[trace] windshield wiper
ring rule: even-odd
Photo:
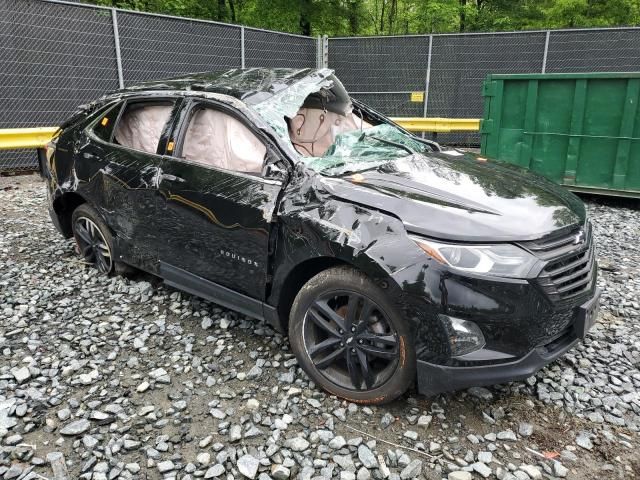
[[[407,151],[411,155],[417,153],[409,147],[403,144],[388,140],[372,135],[368,135],[364,133],[359,137],[358,141],[362,141],[364,139],[372,139],[391,146]]]

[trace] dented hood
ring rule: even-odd
[[[585,212],[582,202],[571,193],[543,178],[515,167],[489,162],[474,155],[453,151],[446,153],[416,154],[399,158],[394,158],[359,173],[348,173],[339,177],[325,177],[324,182],[328,190],[337,197],[384,211],[399,218],[408,231],[430,237],[447,240],[480,242],[519,241],[536,239],[557,230],[584,222]]]

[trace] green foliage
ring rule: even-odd
[[[583,27],[602,27],[640,24],[640,0],[87,0],[91,3],[160,13],[215,20],[308,35],[326,34],[331,36],[364,35],[416,34],[466,31],[491,31]]]

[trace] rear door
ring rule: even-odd
[[[277,199],[282,186],[282,180],[264,174],[265,159],[273,154],[273,147],[243,114],[228,106],[206,101],[193,101],[184,110],[176,132],[174,152],[164,158],[159,188],[161,196],[159,213],[160,223],[158,233],[163,238],[160,254],[162,277],[191,277],[189,282],[211,282],[259,300],[264,300],[268,261],[270,232]]]
[[[143,97],[128,99],[98,118],[88,130],[91,141],[82,147],[75,169],[88,168],[86,175],[79,172],[78,178],[90,177],[86,188],[94,190],[92,197],[100,200],[96,206],[115,234],[116,249],[121,260],[151,272],[157,272],[158,247],[157,226],[157,207],[158,185],[162,156],[158,152],[164,145],[179,102],[176,98],[154,98]]]

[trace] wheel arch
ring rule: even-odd
[[[283,280],[275,299],[278,313],[279,323],[279,329],[286,334],[288,330],[289,316],[293,302],[303,285],[320,272],[336,266],[345,265],[354,266],[346,261],[335,257],[323,256],[307,258],[293,267],[286,275]]]
[[[348,260],[343,257],[325,255],[307,258],[298,263],[283,276],[274,295],[271,296],[269,304],[276,305],[279,323],[278,328],[283,332],[287,332],[291,308],[296,297],[302,287],[312,278],[321,272],[337,266],[348,266],[366,275],[374,281],[392,281],[391,277],[383,271],[379,265],[372,264],[371,260],[364,263],[359,258]]]
[[[65,192],[53,201],[53,210],[58,219],[61,231],[65,238],[70,238],[73,236],[72,225],[72,215],[74,210],[79,206],[87,202],[83,196],[75,192]]]

